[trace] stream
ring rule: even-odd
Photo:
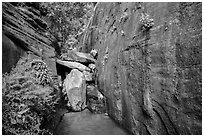
[[[109,116],[105,116],[105,114],[95,114],[91,113],[88,109],[85,109],[85,110],[81,112],[77,112],[65,113],[56,129],[54,133],[56,135],[128,135],[128,133],[113,121]]]

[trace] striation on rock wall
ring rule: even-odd
[[[46,22],[43,20],[40,14],[40,11],[34,3],[32,6],[32,3],[27,3],[27,5],[23,7],[18,6],[17,4],[13,3],[4,2],[3,4],[2,2],[2,34],[3,32],[2,47],[3,51],[7,51],[6,52],[2,52],[3,64],[7,64],[8,65],[3,65],[3,73],[8,72],[10,71],[12,67],[16,64],[20,57],[24,55],[29,51],[32,53],[33,58],[39,58],[43,59],[55,75],[56,73],[56,66],[54,56],[55,58],[55,50],[52,46],[56,40],[48,31]]]
[[[105,95],[106,99],[109,116],[111,117],[129,131],[134,134],[202,134],[202,56],[202,3],[124,3],[118,2],[116,3],[98,3],[86,34],[83,43],[86,43],[82,50],[84,52],[89,52],[93,49],[98,50],[98,57],[96,62],[97,78],[97,83],[100,91]],[[154,20],[154,26],[146,32],[141,29],[142,24],[141,19],[143,15],[147,15]]]

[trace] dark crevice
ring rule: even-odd
[[[142,124],[145,128],[147,133],[150,135],[152,135],[148,128],[148,126],[144,123],[139,120],[136,120],[133,116],[133,122],[136,123],[136,121],[137,121]]]
[[[153,111],[157,114],[161,121],[164,127],[167,134],[169,135],[169,133],[164,121],[163,120],[161,116],[158,111],[154,108],[153,107]]]
[[[165,113],[165,116],[168,118],[169,122],[174,130],[175,134],[179,134],[175,126],[171,120],[168,114],[162,105],[157,101],[153,99],[152,100],[158,104]]]
[[[107,30],[107,33],[109,31],[112,26],[113,26],[116,21],[117,20],[113,20],[113,21],[109,26]]]
[[[145,125],[144,125],[148,134],[151,135],[150,131],[149,131],[147,126]]]
[[[142,125],[143,123],[143,127],[144,126],[146,130],[149,135],[152,135],[148,128],[148,126],[144,123],[138,120],[138,123],[139,121]]]

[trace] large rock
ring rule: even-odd
[[[104,94],[107,100],[107,106],[109,115],[115,120],[122,124],[128,130],[134,134],[202,134],[202,43],[202,3],[99,3],[97,7],[90,26],[95,26],[94,29],[87,29],[83,43],[87,44],[83,48],[82,52],[90,52],[92,48],[98,50],[98,56],[96,64],[97,76],[97,80],[99,88]],[[150,27],[145,30],[140,27],[145,26],[140,20],[144,17],[144,13],[148,14],[150,19],[154,19],[154,26],[149,30]]]
[[[91,71],[90,68],[89,68],[82,64],[77,62],[68,61],[64,61],[57,59],[56,62],[62,65],[72,69],[77,69],[83,72],[83,71],[87,71],[90,72]]]
[[[83,110],[86,106],[86,88],[85,79],[83,73],[76,69],[74,69],[70,72],[71,73],[67,75],[65,80],[64,81],[63,85],[64,89],[63,89],[67,96],[69,101],[69,104],[73,111],[79,111]]]
[[[95,63],[96,61],[90,54],[79,52],[73,50],[69,50],[68,52],[61,55],[61,57],[63,60],[70,61],[76,61],[82,63]]]
[[[56,67],[53,67],[53,63],[55,63],[55,61],[50,61],[51,58],[52,60],[55,56],[55,50],[52,46],[54,41],[56,41],[56,39],[48,32],[47,25],[43,19],[38,15],[36,15],[37,11],[40,11],[34,7],[27,7],[29,6],[20,7],[14,4],[13,5],[7,2],[3,2],[5,3],[2,3],[2,31],[4,35],[18,47],[18,52],[25,52],[30,51],[34,54],[43,59],[48,65],[48,66],[52,71],[52,72],[56,74]],[[7,53],[2,53],[3,58],[6,58],[7,61],[12,62],[13,59],[7,56]],[[2,43],[6,43],[7,39],[2,39]],[[14,57],[17,59],[20,57],[16,56]],[[16,65],[14,61],[12,65]],[[6,48],[11,48],[11,45]],[[46,62],[49,61],[50,63]],[[35,9],[33,10],[30,9]]]

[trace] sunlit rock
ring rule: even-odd
[[[93,81],[94,80],[93,77],[93,73],[87,71],[83,71],[84,76],[86,81]]]
[[[73,111],[79,111],[83,110],[86,106],[86,88],[85,79],[83,73],[76,69],[73,69],[66,77],[63,84],[64,88],[65,89],[63,89],[66,94],[67,98],[68,96],[69,107],[71,107]]]
[[[84,64],[85,63],[95,63],[96,61],[90,54],[79,52],[73,50],[69,50],[68,52],[61,55],[61,57],[63,60],[70,61],[74,61],[79,62]]]

